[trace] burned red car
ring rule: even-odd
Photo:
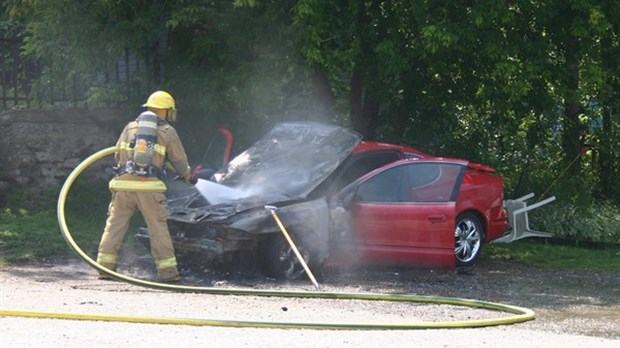
[[[339,126],[308,122],[280,123],[247,150],[237,156],[208,178],[202,179],[194,186],[181,182],[168,182],[169,229],[179,258],[197,260],[203,263],[226,263],[241,253],[255,256],[266,274],[272,277],[294,279],[303,274],[303,269],[265,205],[276,206],[278,215],[310,267],[314,269],[343,262],[377,263],[418,267],[450,268],[473,265],[479,257],[482,245],[502,236],[506,227],[506,214],[503,204],[503,181],[490,167],[460,159],[434,157],[404,146],[364,141],[358,133]],[[143,227],[136,236],[148,245],[148,233]]]

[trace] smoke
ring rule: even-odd
[[[153,258],[148,249],[136,243],[124,243],[121,248],[118,267],[118,272],[134,278],[147,280],[152,279],[156,279],[157,275],[155,269],[155,263]]]

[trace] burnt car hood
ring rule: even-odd
[[[360,135],[351,130],[333,125],[307,122],[278,124],[268,133],[245,151],[236,157],[214,175],[215,182],[235,190],[245,197],[260,197],[273,202],[303,198],[331,174],[352,151],[361,139]]]
[[[361,140],[361,135],[352,130],[338,126],[313,122],[293,122],[277,124],[272,130],[214,174],[212,181],[200,180],[196,187],[186,188],[180,192],[169,186],[169,204],[170,218],[188,222],[201,220],[209,216],[224,218],[241,211],[267,204],[303,199],[332,173],[349,155]],[[199,191],[202,197],[197,197],[195,191]]]

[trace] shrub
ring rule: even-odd
[[[533,210],[530,214],[530,220],[532,228],[553,233],[555,237],[578,241],[611,243],[620,243],[620,207],[607,203],[597,203],[586,206],[582,206],[571,204],[562,204],[557,201],[539,209]]]

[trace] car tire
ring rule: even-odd
[[[479,218],[474,213],[464,213],[457,217],[455,227],[455,265],[460,268],[473,266],[480,256],[484,237],[484,231],[483,226]]]
[[[262,241],[259,253],[261,264],[263,271],[267,276],[279,279],[295,280],[301,278],[305,271],[302,264],[298,259],[295,253],[283,235],[275,234]],[[303,257],[307,264],[311,262],[311,254],[301,246],[297,245],[298,250]]]

